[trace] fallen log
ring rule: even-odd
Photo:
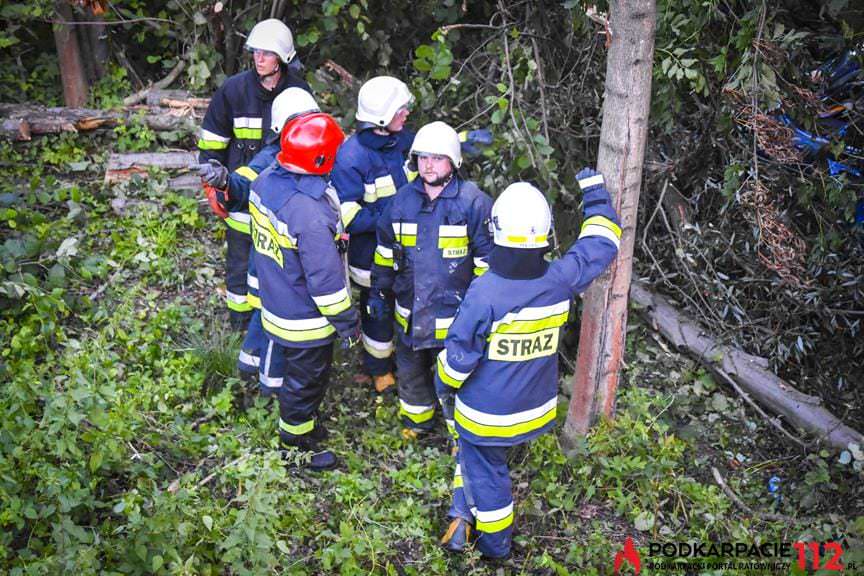
[[[186,151],[174,151],[170,152],[111,154],[107,162],[104,183],[109,184],[128,180],[134,176],[147,178],[149,168],[158,168],[164,170],[181,172],[181,174],[170,181],[171,187],[177,189],[196,189],[201,187],[200,180],[196,173],[190,171],[190,167],[197,162],[197,153]]]
[[[149,128],[156,131],[187,130],[194,133],[200,123],[201,115],[195,112],[195,106],[172,108],[131,107],[126,109],[108,110],[57,107],[49,108],[39,106],[12,104],[0,104],[0,137],[18,141],[29,141],[33,135],[69,132],[80,132],[111,128],[121,123],[141,121]]]
[[[847,450],[850,443],[863,444],[864,438],[861,433],[846,425],[822,406],[819,398],[802,393],[769,370],[767,360],[720,343],[712,337],[697,323],[672,307],[665,298],[652,292],[643,283],[633,282],[630,289],[630,299],[640,307],[639,311],[662,335],[679,349],[690,354],[711,370],[720,372],[729,377],[760,404],[781,417],[794,426],[814,436],[817,440],[839,450]]]

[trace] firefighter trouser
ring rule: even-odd
[[[364,372],[372,376],[379,376],[392,371],[393,343],[393,319],[389,317],[382,319],[375,319],[368,315],[367,305],[370,289],[359,285],[359,302],[361,319],[362,341],[363,349],[362,354],[363,368]]]
[[[482,554],[491,557],[505,557],[510,551],[513,526],[514,510],[507,458],[508,447],[498,446],[484,446],[472,444],[460,438],[458,444],[457,464],[454,479],[454,490],[452,504],[448,515],[452,518],[462,518],[474,525],[478,536],[477,545]]]
[[[245,327],[251,315],[252,308],[247,300],[247,274],[251,244],[251,237],[249,233],[242,232],[228,226],[226,230],[227,248],[225,264],[227,299],[227,304],[232,325]]]
[[[314,430],[319,407],[328,386],[333,356],[333,344],[310,348],[288,348],[270,340],[265,357],[262,362],[261,379],[267,372],[267,377],[279,380],[278,395],[280,417],[279,424],[279,435],[283,444],[294,446],[301,444],[303,439]]]
[[[405,343],[403,333],[397,330],[398,334],[396,341],[396,358],[398,382],[398,393],[400,404],[400,416],[404,425],[410,428],[422,430],[431,430],[434,426],[434,417],[436,406],[438,402],[434,386],[433,371],[441,348],[435,348],[415,350]]]

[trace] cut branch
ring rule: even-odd
[[[734,381],[748,395],[760,404],[781,417],[790,424],[813,435],[817,440],[839,450],[847,449],[850,443],[863,444],[864,440],[861,433],[845,424],[822,406],[819,398],[802,393],[773,373],[769,368],[765,359],[748,354],[744,351],[721,344],[694,321],[676,310],[665,298],[652,292],[641,283],[635,282],[631,284],[630,299],[640,307],[639,312],[648,319],[654,328],[680,350],[687,352],[708,368]]]

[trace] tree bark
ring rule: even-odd
[[[616,394],[626,334],[628,292],[630,283],[637,211],[642,175],[650,102],[656,7],[654,0],[611,0],[608,33],[609,50],[607,61],[602,125],[597,167],[604,176],[622,223],[622,235],[619,256],[609,269],[584,294],[577,365],[573,381],[573,392],[564,429],[565,444],[586,433],[600,416],[610,417],[614,415]]]
[[[70,107],[80,107],[86,104],[89,89],[85,70],[82,61],[80,48],[75,31],[72,24],[55,24],[53,29],[62,83],[65,104]],[[59,19],[65,22],[74,22],[74,15],[72,9],[66,1],[57,1],[56,10]]]
[[[819,441],[839,450],[848,449],[849,443],[864,444],[862,434],[846,425],[822,406],[819,398],[802,393],[775,375],[767,366],[765,359],[747,354],[741,350],[722,345],[709,335],[695,322],[673,308],[663,297],[651,292],[639,282],[633,282],[630,292],[631,300],[640,307],[640,311],[658,331],[678,349],[689,353],[711,370],[722,373],[732,379],[761,405],[781,416],[784,420],[816,437]]]
[[[33,135],[67,132],[79,132],[111,128],[122,122],[135,122],[140,118],[150,128],[156,131],[179,130],[184,129],[194,132],[200,122],[200,117],[195,112],[196,106],[189,102],[189,105],[170,109],[141,107],[116,110],[103,110],[76,108],[47,108],[38,106],[7,104],[0,104],[0,137],[20,141],[30,140]]]
[[[171,189],[190,189],[197,190],[201,188],[201,181],[197,174],[192,167],[197,164],[197,152],[183,151],[176,151],[172,152],[149,152],[145,153],[111,154],[108,160],[104,180],[105,185],[127,180],[134,176],[146,178],[150,168],[157,168],[178,174],[171,180]]]

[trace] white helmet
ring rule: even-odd
[[[277,19],[267,19],[256,24],[248,35],[245,45],[247,50],[264,50],[272,52],[278,55],[282,62],[287,64],[296,54],[292,33],[288,27],[281,21]]]
[[[276,96],[272,103],[271,114],[271,128],[276,134],[280,133],[283,127],[287,121],[297,116],[311,112],[319,112],[320,109],[312,95],[304,89],[297,87],[289,87]]]
[[[404,82],[389,76],[377,76],[364,83],[359,90],[357,111],[355,115],[356,120],[369,123],[381,127],[387,126],[401,107],[407,106],[415,99]]]
[[[545,196],[534,186],[526,182],[517,182],[508,186],[495,201],[492,208],[490,226],[495,245],[517,248],[541,248],[550,246],[548,238],[552,223],[550,208]]]
[[[459,169],[462,163],[461,146],[457,132],[451,127],[442,121],[436,121],[425,125],[417,132],[410,151],[411,160],[416,166],[416,154],[435,154],[449,157],[455,169]]]

